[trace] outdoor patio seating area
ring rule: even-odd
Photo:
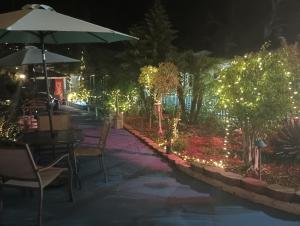
[[[21,1],[4,1],[0,5],[0,226],[211,226],[300,226],[300,0],[243,1],[234,0],[170,1],[157,0],[143,1],[104,1],[100,4],[95,1],[45,1],[38,4]]]
[[[68,202],[68,195],[66,195],[64,183],[60,182],[47,186],[44,191],[43,225],[61,225],[68,226],[79,225],[83,226],[110,225],[170,225],[174,226],[189,225],[231,225],[232,221],[245,225],[252,225],[254,221],[259,221],[265,226],[271,220],[275,226],[280,225],[297,226],[299,218],[288,215],[235,198],[214,188],[194,180],[180,173],[154,153],[150,148],[124,129],[116,129],[112,128],[108,136],[107,147],[104,160],[109,180],[105,183],[103,170],[99,167],[98,160],[91,158],[83,158],[79,160],[79,170],[81,181],[81,188],[74,186],[74,202]],[[38,194],[33,194],[24,190],[8,188],[4,187],[1,192],[3,196],[3,208],[0,212],[0,225],[25,225],[35,225],[37,221],[38,205]],[[72,116],[72,120],[83,132],[85,136],[83,143],[97,144],[100,125],[100,120],[96,120],[94,115],[70,107],[66,107]],[[248,219],[244,223],[238,219]],[[277,217],[273,219],[275,213]]]

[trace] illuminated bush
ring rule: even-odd
[[[18,135],[20,131],[20,130],[19,126],[15,123],[7,121],[4,117],[0,117],[0,140],[2,141],[6,140],[10,141],[14,141]]]
[[[117,109],[118,107],[119,112],[126,112],[131,110],[136,106],[138,99],[138,92],[136,88],[133,88],[125,94],[123,93],[119,90],[114,90],[109,92],[105,92],[104,95],[106,96],[107,100],[107,104],[110,111],[114,111],[114,113]]]

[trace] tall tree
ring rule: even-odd
[[[209,53],[206,51],[202,51],[198,53],[195,53],[191,51],[186,51],[186,52],[173,55],[175,61],[180,71],[180,83],[177,88],[177,92],[183,120],[187,122],[194,123],[197,121],[201,108],[203,104],[203,98],[208,86],[210,80],[213,80],[212,76],[210,72],[217,64],[221,62],[221,59],[208,56]],[[192,100],[191,107],[189,111],[186,109],[185,102],[185,98],[187,89],[191,89]],[[187,85],[186,76],[189,75],[189,80]]]
[[[162,62],[166,61],[171,52],[175,50],[173,42],[176,38],[176,32],[173,28],[168,16],[160,0],[156,0],[152,8],[145,15],[145,19],[140,23],[135,25],[130,28],[130,34],[139,37],[139,42],[133,41],[130,42],[131,48],[126,54],[126,58],[130,60],[135,65],[137,73],[140,68],[146,65],[157,65]]]

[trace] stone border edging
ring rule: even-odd
[[[162,157],[171,163],[179,170],[192,177],[229,193],[248,200],[252,202],[260,204],[293,214],[300,215],[300,191],[295,192],[290,190],[286,191],[287,192],[282,191],[282,187],[278,185],[269,185],[265,182],[252,178],[246,177],[244,178],[236,173],[226,172],[220,168],[194,164],[190,164],[176,155],[174,154],[166,154],[164,149],[147,137],[130,126],[124,123],[124,129],[125,129],[134,135],[150,147]]]

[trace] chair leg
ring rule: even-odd
[[[72,159],[72,161],[74,170],[73,174],[74,172],[75,180],[74,178],[75,182],[75,186],[77,187],[77,185],[80,190],[82,188],[80,179],[79,174],[79,161],[78,161],[76,156],[73,152]]]
[[[104,167],[102,162],[101,161],[101,155],[98,156],[98,161],[100,169],[100,170],[104,170]]]
[[[40,187],[39,192],[40,193],[39,198],[39,204],[38,219],[38,225],[41,226],[42,224],[42,218],[43,202],[43,189],[44,188]]]
[[[76,187],[78,184],[78,188],[81,189],[82,187],[81,178],[80,180],[79,172],[80,164],[78,160],[77,159],[76,157],[75,162],[76,166],[75,169],[76,173],[75,171],[75,179]]]
[[[73,193],[73,172],[72,167],[70,161],[68,161],[68,168],[69,166],[68,172],[69,176],[68,174],[68,187],[69,197],[69,201],[73,202],[74,198]]]
[[[104,162],[104,157],[102,153],[99,157],[101,158],[102,165],[105,178],[105,183],[109,182],[108,181],[107,173],[106,170]]]
[[[0,186],[0,213],[3,208],[3,200],[4,194],[3,196],[2,186]]]

